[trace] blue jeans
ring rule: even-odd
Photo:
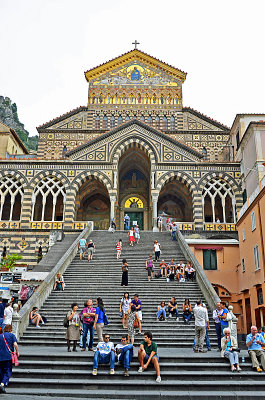
[[[208,331],[208,327],[206,327],[206,331],[205,338],[206,347],[209,349],[211,349],[210,338],[209,340]],[[195,349],[195,340],[194,338],[193,349]]]
[[[159,319],[160,315],[163,314],[163,315],[166,320],[166,311],[163,309],[159,309],[161,310],[157,311],[157,319]]]
[[[82,344],[84,349],[86,349],[86,345],[88,332],[88,330],[90,334],[89,337],[89,342],[88,346],[90,350],[93,347],[94,331],[93,325],[89,324],[83,323],[83,339]]]
[[[0,327],[2,327],[3,322],[3,318],[0,318]]]
[[[12,374],[12,362],[11,360],[8,360],[4,361],[0,361],[0,383],[2,383],[6,386],[8,386],[9,381]]]
[[[175,241],[176,241],[176,231],[172,231],[172,240]]]
[[[109,352],[111,353],[105,354],[99,354],[101,353],[97,350],[94,355],[93,369],[97,369],[98,368],[98,364],[106,364],[110,363],[110,369],[114,369],[115,363],[115,355],[114,351]]]
[[[183,317],[184,321],[187,320],[185,321],[190,321],[190,320],[192,317],[192,313],[187,314],[183,313]]]
[[[134,345],[130,344],[121,349],[121,353],[119,359],[119,363],[123,365],[125,369],[129,369],[130,367],[130,362],[132,361],[133,355],[133,346]]]
[[[222,335],[221,328],[221,324],[219,323],[215,323],[215,328],[217,336],[218,343],[218,347],[221,352],[221,333]]]

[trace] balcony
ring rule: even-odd
[[[236,231],[236,224],[234,223],[204,223],[203,226],[203,230],[208,231],[223,232],[227,231],[231,232],[232,231]]]

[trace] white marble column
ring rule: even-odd
[[[151,173],[151,179],[152,177],[151,182],[151,189],[155,189],[155,173],[153,170]]]
[[[157,195],[152,195],[153,211],[153,231],[156,232],[158,231],[157,222],[157,207],[158,199],[158,195],[156,194]]]
[[[114,171],[113,174],[113,188],[116,189],[117,187],[117,171]]]

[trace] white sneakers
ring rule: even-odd
[[[161,381],[161,376],[157,376],[156,381],[158,383],[162,382]]]
[[[143,372],[143,368],[141,367],[139,367],[138,372],[138,373],[142,373]]]

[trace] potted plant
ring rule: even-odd
[[[1,271],[5,271],[12,270],[17,261],[22,259],[22,256],[18,254],[14,253],[14,254],[9,255],[2,259],[0,263],[1,269]]]

